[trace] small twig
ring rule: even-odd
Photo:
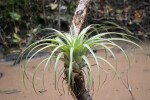
[[[4,41],[4,39],[0,31],[0,37],[2,40],[3,43]]]
[[[46,14],[44,6],[45,4],[45,0],[42,0],[42,6],[44,19],[44,22],[46,25],[47,21],[46,22],[47,18],[46,20]]]
[[[131,89],[131,85],[129,84],[128,73],[128,69],[127,71],[126,77],[127,79],[127,86],[123,81],[121,77],[120,76],[121,81],[123,84],[128,90],[132,98],[132,100],[135,100]]]
[[[63,83],[65,79],[64,77],[62,81],[62,86],[64,94],[65,96],[65,92],[64,88]]]
[[[146,31],[146,29],[138,23],[135,24],[138,25],[145,33]]]
[[[59,0],[58,3],[58,26],[59,32],[61,29],[61,23],[60,16],[60,12],[61,0]]]
[[[5,33],[1,27],[0,28],[0,39],[1,37],[3,44],[5,41],[5,36],[6,38]],[[3,38],[2,34],[3,32],[4,36]]]
[[[6,34],[0,25],[0,28],[4,36],[5,38],[6,36]],[[7,26],[7,25],[6,24],[6,26]]]
[[[94,65],[90,65],[93,66],[98,65],[96,64],[92,64]]]
[[[58,92],[60,93],[60,96],[63,94],[60,92],[60,90],[59,90],[59,86],[58,86],[59,81],[65,70],[64,68],[63,72],[60,75],[57,82],[57,88],[58,88]],[[64,94],[66,93],[63,90]],[[62,81],[62,84],[63,84],[63,81]],[[62,85],[63,88],[63,85]],[[64,80],[64,79],[63,80]],[[64,90],[64,89],[63,89]]]
[[[103,86],[107,79],[107,73],[106,76],[102,84],[100,85]]]

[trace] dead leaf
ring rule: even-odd
[[[118,21],[122,21],[124,19],[122,14],[116,14],[116,18]]]
[[[7,42],[3,42],[3,45],[7,46],[9,44]]]
[[[20,42],[25,44],[27,42],[24,38],[24,40],[20,40],[22,41]]]
[[[21,40],[21,37],[15,33],[14,32],[13,37],[19,41]]]
[[[55,10],[58,6],[58,4],[55,4],[51,3],[50,5],[52,10]]]
[[[10,50],[10,53],[19,53],[21,51],[19,50]]]
[[[31,33],[26,34],[29,38],[31,35]]]
[[[100,10],[97,10],[98,13],[103,14],[104,14],[104,11]]]
[[[106,8],[107,8],[109,12],[110,12],[114,9],[110,6],[106,6]]]
[[[131,19],[129,22],[130,26],[132,23]]]
[[[19,28],[15,26],[14,29],[15,33],[18,33],[19,32]]]
[[[138,35],[144,35],[144,32],[140,31],[138,31]]]
[[[132,9],[129,7],[125,8],[123,11],[125,14],[129,14],[127,13]]]
[[[137,11],[136,10],[134,16],[137,18],[141,18],[141,14]]]
[[[134,16],[134,21],[135,23],[139,23],[142,22],[141,14],[137,11],[135,11]]]

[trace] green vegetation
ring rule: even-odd
[[[0,46],[2,46],[2,51],[4,55],[5,56],[6,56],[11,53],[15,53],[15,54],[21,51],[23,47],[27,44],[27,41],[34,32],[33,32],[40,24],[42,29],[46,27],[50,27],[58,30],[59,29],[62,31],[68,32],[69,30],[69,25],[70,25],[72,21],[72,17],[76,8],[77,0],[1,0],[0,3],[0,36]],[[99,24],[106,20],[108,21],[112,21],[123,27],[125,27],[132,31],[134,35],[135,36],[141,39],[149,39],[150,37],[149,26],[150,28],[149,15],[150,15],[149,10],[150,10],[149,1],[143,0],[127,0],[123,2],[114,0],[109,2],[99,0],[93,0],[89,8],[88,13],[88,20],[86,20],[87,25],[92,24]],[[37,38],[40,38],[42,34]],[[44,36],[47,33],[45,32]],[[105,5],[100,5],[103,4]],[[117,31],[119,30],[114,30]]]
[[[26,75],[26,70],[30,61],[37,53],[42,51],[45,49],[49,48],[50,50],[50,55],[42,61],[39,64],[36,68],[34,72],[33,79],[33,87],[36,93],[37,93],[34,85],[34,81],[36,73],[39,67],[44,67],[43,74],[43,86],[44,84],[44,74],[48,64],[51,60],[55,61],[54,69],[55,76],[54,74],[55,80],[55,89],[56,87],[56,74],[58,67],[58,63],[60,60],[64,62],[64,71],[66,75],[66,80],[68,83],[68,90],[72,90],[73,91],[75,84],[74,79],[78,79],[81,80],[84,78],[83,73],[84,71],[88,82],[88,88],[91,89],[93,88],[94,79],[91,65],[89,61],[89,58],[93,58],[95,60],[97,67],[99,75],[99,85],[100,83],[100,73],[101,67],[98,60],[101,60],[108,64],[114,71],[117,75],[117,63],[116,58],[113,52],[108,46],[115,46],[121,50],[124,54],[130,66],[130,61],[127,55],[123,49],[114,42],[115,41],[123,41],[128,42],[142,49],[139,45],[129,39],[128,37],[130,37],[134,38],[134,37],[123,33],[111,32],[109,32],[99,33],[99,30],[110,28],[110,27],[97,24],[92,24],[85,28],[78,35],[76,32],[76,28],[73,29],[75,30],[71,30],[69,34],[65,34],[57,30],[52,28],[47,28],[42,30],[49,30],[54,31],[54,33],[50,33],[46,36],[44,37],[40,40],[35,42],[28,46],[25,50],[21,55],[22,56],[26,53],[30,54],[33,50],[37,50],[27,61],[24,67],[24,71],[23,78],[24,79]],[[107,60],[106,59],[96,55],[93,50],[99,46],[100,46],[104,48],[106,52],[105,53],[107,57],[107,51],[110,52],[113,57],[113,58],[116,63],[115,67]],[[107,35],[118,35],[124,37],[122,38],[112,38],[114,37],[106,38],[102,38]],[[97,33],[95,36],[89,37],[92,33]],[[45,66],[39,66],[43,63],[45,63]],[[82,78],[77,78],[80,76]]]
[[[109,2],[111,4],[101,5],[101,4],[105,4],[105,1],[94,0],[89,9],[89,14],[87,24],[91,24],[85,28],[78,35],[76,32],[76,28],[74,25],[74,29],[67,33],[60,32],[56,29],[67,31],[69,30],[69,26],[72,21],[72,16],[75,10],[76,4],[76,0],[64,0],[60,1],[54,0],[51,1],[47,0],[10,0],[2,2],[0,1],[1,14],[0,15],[0,21],[3,23],[0,27],[0,41],[4,48],[4,54],[11,53],[18,53],[22,50],[19,60],[25,55],[27,54],[26,59],[27,61],[24,67],[23,79],[25,85],[24,77],[27,77],[26,72],[28,65],[33,57],[40,52],[46,49],[49,49],[50,55],[38,64],[33,74],[33,88],[37,94],[34,82],[36,73],[39,67],[44,67],[43,74],[43,87],[44,85],[44,75],[47,68],[49,62],[53,60],[55,61],[54,68],[54,75],[55,89],[56,87],[57,80],[56,78],[59,60],[60,61],[64,62],[64,72],[65,78],[68,84],[68,90],[74,93],[77,98],[78,92],[83,90],[89,95],[85,87],[84,73],[87,79],[88,89],[93,89],[94,85],[94,78],[92,69],[92,65],[90,63],[89,58],[93,58],[95,60],[97,68],[97,72],[99,75],[99,85],[100,83],[100,74],[102,66],[101,67],[98,60],[101,60],[109,65],[113,70],[117,76],[117,62],[116,57],[113,51],[108,46],[113,46],[119,48],[125,56],[130,68],[130,61],[128,56],[124,50],[120,46],[115,43],[115,41],[121,41],[128,42],[142,49],[139,45],[129,39],[129,38],[133,38],[138,39],[132,36],[122,33],[116,32],[112,32],[113,30],[118,31],[120,29],[127,32],[132,35],[148,37],[149,33],[144,27],[148,27],[143,24],[146,23],[150,24],[146,21],[149,17],[146,17],[149,6],[145,9],[135,9],[129,6],[124,7],[127,4],[132,2],[130,1],[124,1],[119,5],[125,5],[116,7],[115,3]],[[106,57],[107,57],[107,51],[111,54],[115,62],[115,66],[110,63],[107,59],[96,55],[93,50],[100,46],[104,48]],[[111,22],[106,22],[105,25],[96,24],[106,20],[117,21],[118,23],[125,24],[123,28],[116,24]],[[137,29],[137,33],[135,34],[126,29],[128,28],[133,30]],[[46,27],[53,27],[44,29],[39,32],[36,31]],[[32,39],[35,35],[37,36],[35,42]],[[17,50],[11,50],[11,48],[17,47],[18,46]],[[113,35],[121,36],[119,37],[109,37]],[[45,67],[40,65],[45,62]],[[114,26],[104,26],[110,24]],[[36,28],[38,25],[43,27]],[[108,39],[103,37],[108,36]],[[100,7],[96,4],[100,4]],[[148,3],[143,5],[149,5]],[[25,45],[25,49],[21,49],[24,47]],[[92,25],[91,23],[96,23]],[[46,31],[45,33],[42,31]],[[52,32],[48,34],[48,32]],[[29,43],[33,42],[32,44]]]

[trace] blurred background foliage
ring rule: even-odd
[[[65,32],[69,31],[69,28],[72,22],[72,18],[76,8],[77,2],[79,0],[0,0],[0,50],[5,56],[9,53],[17,53],[26,45],[28,40],[32,35],[37,30],[47,27],[51,27]],[[150,0],[93,0],[90,6],[87,19],[85,25],[87,25],[95,23],[101,23],[104,21],[110,21],[114,22],[123,27],[127,28],[134,33],[134,35],[142,39],[148,38],[149,40],[150,36]],[[37,39],[41,39],[41,35],[45,35],[48,32],[44,32],[39,35]]]
[[[64,0],[60,1],[54,0],[0,0],[0,39],[1,51],[4,51],[4,55],[11,52],[19,52],[27,42],[27,39],[37,30],[37,26],[39,29],[47,27],[50,27],[64,31],[68,31],[69,30],[69,26],[71,23],[72,19],[76,6],[76,1],[70,0]],[[46,34],[47,33],[43,33],[42,35]],[[42,26],[40,27],[38,27],[38,25]]]

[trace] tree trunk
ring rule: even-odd
[[[89,95],[89,91],[86,90],[85,86],[85,82],[83,72],[80,70],[73,70],[73,74],[75,74],[74,79],[71,79],[70,86],[72,94],[77,100],[92,100],[91,96]],[[71,27],[72,32],[74,32],[73,29],[74,31],[74,26],[75,26],[77,30],[76,31],[78,35],[82,29],[84,23],[87,16],[87,11],[90,4],[91,0],[79,0],[75,13],[73,19]],[[65,73],[67,83],[68,81],[68,74],[69,72],[67,71]],[[67,68],[69,67],[64,67]]]
[[[79,78],[75,77],[74,80],[74,87],[71,87],[75,96],[77,99],[78,100],[92,100],[91,95],[90,97],[89,91],[86,90],[85,86],[84,82],[85,84],[84,80],[83,80]]]
[[[93,0],[79,0],[78,5],[74,14],[73,20],[72,23],[73,23],[71,27],[73,31],[74,27],[74,25],[75,25],[77,29],[76,33],[77,32],[78,35],[82,29],[84,23],[87,16],[87,11],[91,1]]]
[[[71,78],[70,86],[72,95],[75,99],[80,100],[92,100],[91,96],[90,95],[88,90],[86,90],[84,76],[82,71],[78,69],[79,70],[73,70],[73,74],[75,75],[73,81]],[[66,69],[65,75],[67,83],[68,81],[68,73],[69,73]]]

